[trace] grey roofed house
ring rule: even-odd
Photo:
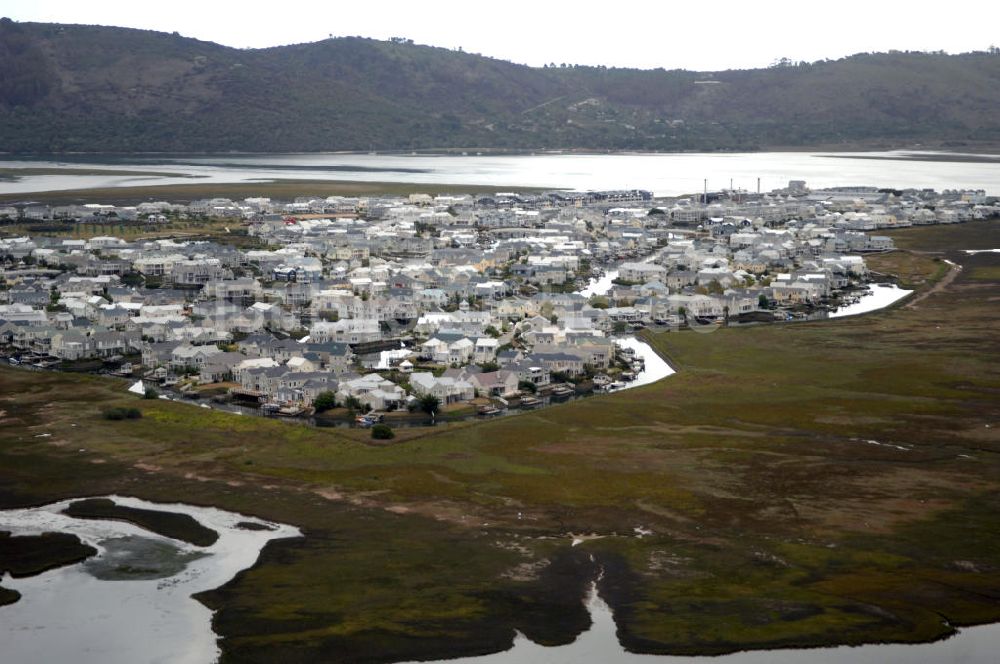
[[[237,342],[237,346],[250,357],[259,357],[268,356],[264,350],[270,348],[273,343],[278,339],[269,333],[262,333],[258,334],[252,334]]]
[[[537,363],[529,356],[518,362],[509,363],[502,365],[502,369],[514,372],[518,377],[519,381],[528,381],[539,387],[544,386],[549,384],[551,380],[550,369],[542,363]]]
[[[142,362],[144,366],[151,368],[169,363],[171,359],[173,351],[184,342],[179,341],[163,341],[165,342],[149,343],[144,345],[142,349]]]
[[[0,319],[0,344],[8,344],[12,343],[14,339],[20,331],[20,326],[18,323],[7,321],[1,318]]]
[[[440,330],[436,332],[431,337],[449,344],[454,343],[463,339],[469,339],[468,335],[458,331],[447,331],[438,329]]]
[[[282,377],[290,371],[285,366],[275,366],[277,367],[258,368],[248,369],[241,372],[239,377],[241,385],[244,389],[253,390],[268,395],[273,395],[279,387]]]
[[[392,298],[412,298],[414,293],[413,289],[408,287],[396,287],[390,286],[383,294],[384,296]]]
[[[35,306],[42,306],[50,304],[50,291],[40,286],[30,286],[26,287],[16,287],[9,290],[8,295],[10,303],[17,304],[25,304]]]
[[[585,363],[584,358],[571,352],[535,352],[528,358],[529,361],[543,364],[550,372],[559,371],[563,371],[575,374],[583,372]]]
[[[44,311],[33,309],[29,311],[7,311],[2,314],[5,320],[13,322],[24,323],[25,325],[40,326],[47,325],[49,320]]]
[[[483,260],[484,254],[481,250],[469,249],[437,249],[431,252],[429,259],[434,265],[466,265],[479,263]]]
[[[521,360],[525,355],[520,351],[511,349],[509,350],[502,351],[497,354],[496,360],[499,365],[503,366],[507,364]]]
[[[199,366],[211,356],[224,352],[214,345],[205,345],[197,346],[186,343],[178,346],[172,351],[171,355],[170,364],[176,368],[181,368],[189,366]]]
[[[222,352],[206,358],[200,367],[200,375],[202,382],[219,382],[231,378],[232,370],[238,364],[246,359],[246,356],[236,352]]]
[[[440,378],[449,378],[458,381],[465,381],[470,382],[473,376],[483,373],[480,367],[476,365],[469,365],[455,368],[448,368],[441,374]]]
[[[141,302],[144,295],[136,289],[126,286],[115,286],[107,288],[107,294],[115,303],[134,302]]]
[[[486,372],[470,375],[468,381],[480,392],[492,396],[503,396],[516,393],[518,388],[518,376],[516,372],[502,369],[494,372]]]
[[[292,357],[301,356],[306,349],[303,345],[293,339],[279,339],[268,333],[249,334],[245,339],[237,342],[237,346],[250,357],[269,357],[281,362],[286,361]]]
[[[325,343],[309,343],[303,344],[307,355],[316,356],[322,363],[327,368],[334,371],[342,372],[348,370],[355,356],[350,346],[346,343],[334,342],[329,342]]]
[[[419,286],[418,282],[411,277],[404,274],[398,274],[391,276],[388,285],[390,292],[394,289],[404,290],[408,292],[411,292],[413,288],[418,288]]]

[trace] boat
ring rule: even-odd
[[[357,416],[355,419],[355,423],[362,428],[368,428],[384,421],[384,416],[380,413],[369,413],[369,414]]]
[[[490,417],[499,415],[502,411],[498,408],[494,406],[481,406],[477,411],[477,415],[485,417]]]
[[[602,387],[608,385],[612,382],[611,378],[605,374],[599,374],[594,376],[593,381],[595,387]]]
[[[534,397],[522,397],[520,404],[521,408],[529,409],[539,407],[544,403],[541,400]]]
[[[575,389],[564,385],[560,385],[552,389],[552,396],[558,398],[566,398],[573,395],[575,393]]]
[[[129,362],[124,362],[119,368],[112,372],[112,375],[121,376],[131,376],[134,370],[133,365]]]

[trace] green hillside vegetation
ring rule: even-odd
[[[766,69],[707,73],[570,66],[534,68],[475,55],[400,41],[385,42],[354,37],[266,49],[242,50],[165,33],[110,27],[23,23],[0,21],[0,150],[18,152],[106,151],[293,151],[454,148],[535,149],[745,150],[777,146],[927,143],[958,146],[1000,141],[1000,117],[993,111],[1000,100],[1000,56],[994,52],[957,55],[918,53],[862,54],[835,61],[779,65]]]

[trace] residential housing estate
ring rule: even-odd
[[[307,410],[324,391],[377,411],[405,408],[424,395],[433,395],[444,405],[515,395],[625,370],[613,339],[639,326],[681,327],[698,319],[747,323],[822,313],[868,281],[864,253],[893,250],[893,241],[878,230],[918,224],[954,223],[997,216],[1000,208],[981,191],[884,190],[856,187],[812,191],[799,181],[766,195],[734,191],[662,199],[643,191],[388,197],[208,200],[183,205],[151,202],[132,207],[15,205],[0,208],[0,222],[66,221],[81,229],[98,223],[107,235],[0,237],[0,349],[15,362],[32,361],[49,367],[97,360],[163,385],[224,385],[235,398]],[[155,229],[179,218],[220,218],[232,221],[230,233],[207,239],[162,238]],[[600,275],[617,276],[601,294],[583,287]],[[146,239],[126,239],[126,224],[151,230]]]

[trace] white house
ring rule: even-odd
[[[410,375],[410,384],[414,393],[419,396],[430,394],[438,398],[442,404],[447,404],[470,400],[475,398],[475,388],[470,382],[460,379],[445,377],[436,378],[431,372],[416,372]]]

